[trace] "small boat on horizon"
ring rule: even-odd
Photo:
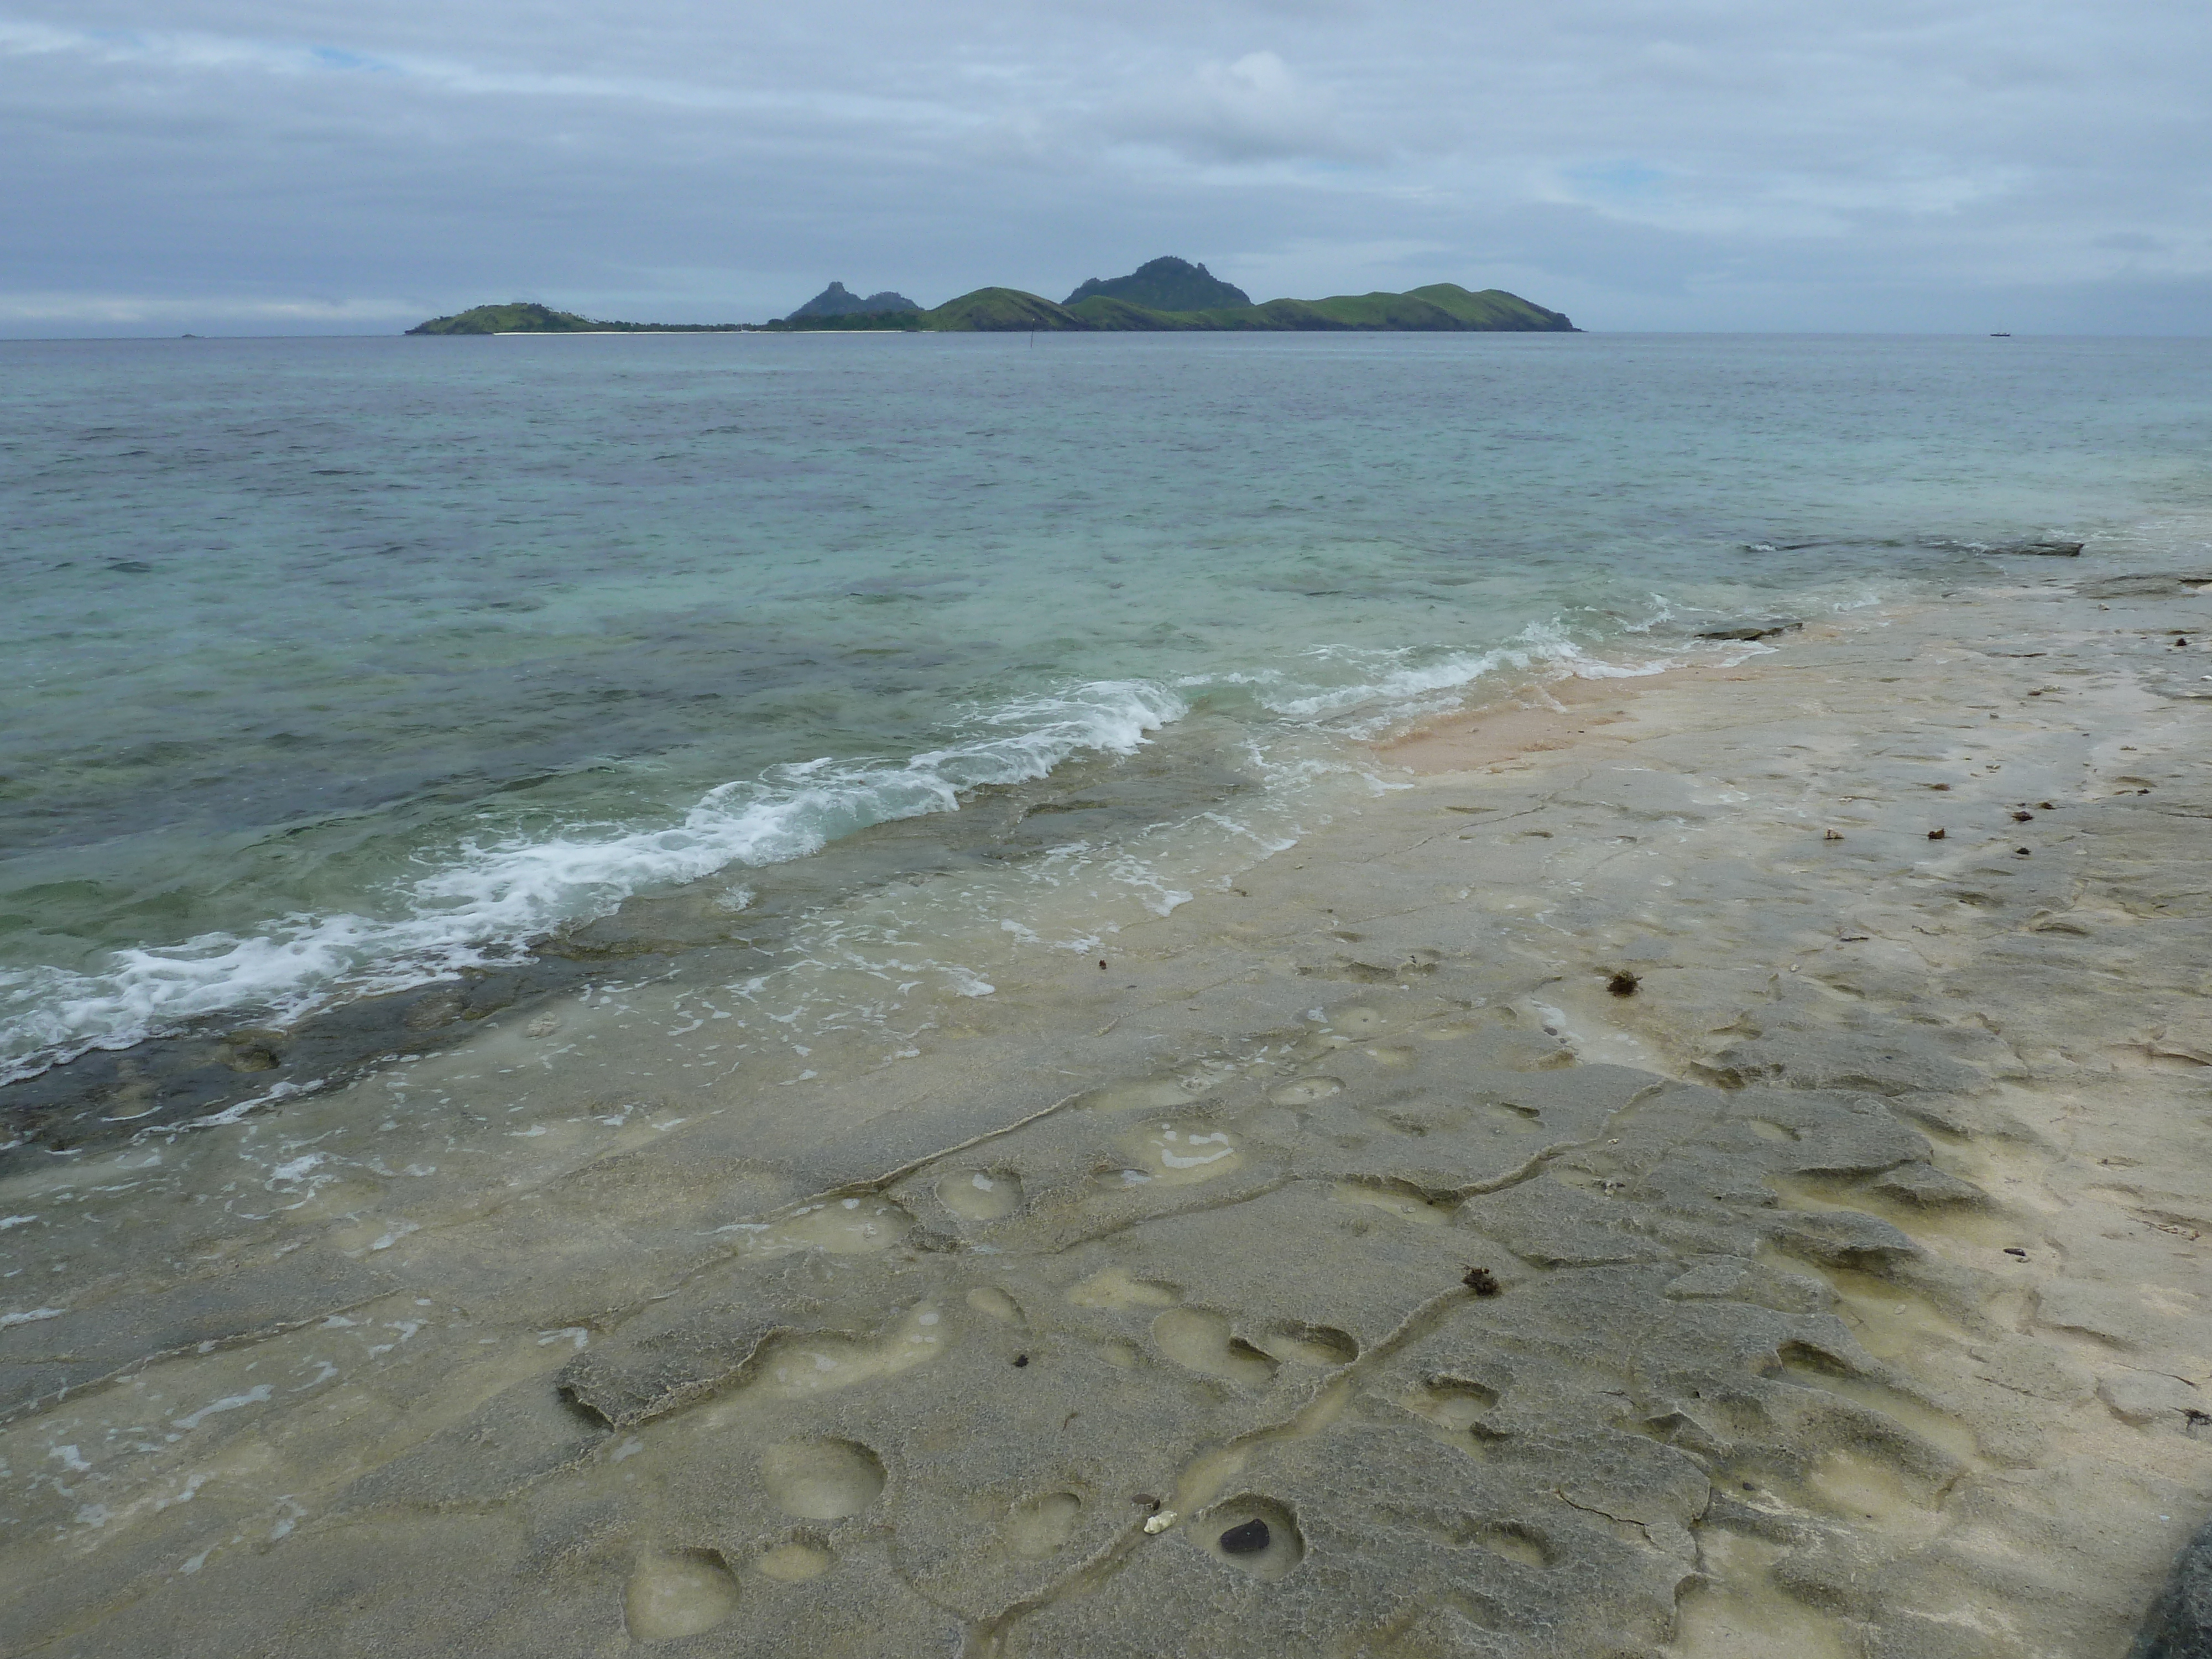
[[[2011,333],[2005,331],[1993,331],[1989,337],[2002,338],[2008,338],[2012,337]]]

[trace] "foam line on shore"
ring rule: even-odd
[[[1531,622],[1503,645],[1419,661],[1410,652],[1322,650],[1315,657],[1352,668],[1345,683],[1314,690],[1316,676],[1187,675],[1173,689],[1146,681],[1097,681],[1003,702],[970,718],[962,739],[896,762],[821,757],[709,789],[676,825],[595,836],[585,829],[544,837],[465,844],[450,861],[392,892],[389,914],[298,912],[270,919],[252,933],[209,933],[179,943],[124,948],[92,972],[51,966],[0,973],[0,1085],[21,1080],[95,1048],[118,1049],[224,1013],[283,1026],[349,1000],[403,991],[473,969],[512,963],[559,928],[608,915],[632,896],[698,880],[733,866],[752,868],[800,859],[870,825],[958,810],[963,792],[1036,781],[1081,753],[1127,755],[1190,713],[1195,699],[1233,687],[1261,720],[1368,742],[1462,702],[1474,685],[1502,674],[1590,679],[1657,675],[1687,660],[1679,650],[1608,659],[1578,644],[1558,617]],[[1275,784],[1304,779],[1308,768],[1279,769],[1255,751],[1261,770]],[[1733,646],[1729,661],[1765,647]],[[1655,617],[1672,614],[1655,595]],[[1648,635],[1651,619],[1626,632]]]
[[[733,781],[708,792],[675,826],[607,836],[574,834],[464,847],[457,859],[403,889],[397,916],[296,914],[272,920],[253,936],[210,933],[178,945],[117,951],[101,972],[35,969],[0,978],[0,998],[13,1006],[0,1026],[0,1083],[16,1081],[94,1048],[123,1048],[195,1018],[250,1007],[283,1024],[342,999],[398,991],[468,969],[507,961],[561,925],[606,915],[635,893],[701,878],[734,864],[752,867],[801,858],[867,825],[957,809],[962,791],[1036,780],[1083,751],[1129,754],[1188,708],[1176,694],[1143,682],[1092,682],[1060,693],[1011,701],[981,716],[969,739],[893,763],[823,758],[773,768],[761,780]]]

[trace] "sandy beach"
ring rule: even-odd
[[[52,1656],[442,1655],[1216,1656],[2122,1659],[2212,1501],[2212,946],[2211,573],[2029,558],[1979,588],[1808,624],[1724,667],[1555,684],[1379,750],[1367,804],[1222,860],[1217,884],[1078,954],[1012,928],[973,939],[982,981],[776,1054],[724,1041],[777,1014],[696,977],[606,982],[488,1018],[467,1042],[333,1090],[18,1165],[0,1184],[14,1266],[0,1309],[0,1651]],[[867,1008],[884,951],[866,969],[826,963],[793,995]]]

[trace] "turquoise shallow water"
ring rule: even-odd
[[[1482,689],[1506,667],[1662,660],[1715,620],[1848,605],[1987,568],[1971,544],[2043,533],[2187,541],[2212,495],[2212,342],[1598,337],[724,337],[0,343],[0,637],[9,668],[0,738],[0,1064],[20,1073],[89,1044],[116,1045],[199,1015],[275,1018],[508,954],[567,923],[714,870],[798,859],[869,822],[955,809],[968,792],[1202,728],[1209,751],[1313,757]]]

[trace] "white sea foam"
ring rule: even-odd
[[[1656,656],[1636,661],[1616,661],[1592,654],[1576,643],[1556,619],[1528,623],[1514,638],[1497,647],[1416,662],[1393,659],[1390,653],[1364,653],[1365,678],[1297,696],[1261,689],[1258,700],[1271,712],[1296,720],[1333,723],[1363,736],[1447,704],[1479,680],[1503,671],[1534,672],[1592,678],[1638,677],[1659,672],[1674,665],[1675,659]]]
[[[449,861],[394,893],[380,914],[295,914],[272,920],[249,936],[213,933],[177,945],[118,951],[100,972],[41,969],[0,975],[0,1082],[12,1081],[94,1048],[121,1048],[198,1017],[247,1009],[281,1025],[348,998],[398,991],[467,969],[510,962],[560,927],[610,913],[632,895],[702,878],[731,866],[754,867],[799,859],[867,825],[957,809],[963,791],[1037,779],[1085,750],[1127,754],[1188,710],[1183,695],[1148,682],[1093,682],[1054,695],[1012,701],[975,716],[959,740],[896,763],[817,758],[708,791],[678,823],[659,829],[466,845]],[[1340,736],[1370,738],[1458,702],[1475,682],[1504,671],[1597,678],[1656,674],[1680,659],[1654,653],[1635,660],[1587,652],[1557,619],[1534,622],[1498,647],[1419,659],[1395,651],[1325,647],[1309,653],[1304,669],[1186,676],[1176,684],[1188,692],[1235,686],[1273,720]],[[1119,881],[1146,890],[1148,907],[1166,915],[1190,894],[1126,861],[1114,867]],[[1298,781],[1255,745],[1252,758],[1273,791]],[[202,1121],[218,1123],[307,1085],[287,1084]],[[741,910],[755,895],[735,886],[720,902]],[[1309,754],[1286,763],[1298,776],[1318,763]],[[988,994],[989,984],[975,979],[966,994]]]
[[[799,858],[869,824],[957,809],[962,791],[1040,778],[1081,751],[1130,752],[1188,707],[1176,694],[1146,682],[1093,682],[1057,694],[1012,701],[975,717],[962,740],[893,763],[816,759],[711,790],[676,824],[659,829],[466,846],[449,862],[396,892],[386,914],[292,915],[272,920],[251,936],[212,933],[172,945],[117,951],[100,972],[43,969],[0,975],[0,1082],[13,1081],[92,1048],[123,1047],[198,1016],[253,1008],[281,1024],[344,998],[399,990],[470,968],[507,960],[563,924],[609,913],[632,894],[701,878],[732,865],[756,866]]]

